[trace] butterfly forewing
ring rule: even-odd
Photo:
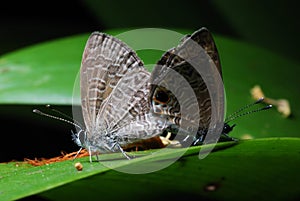
[[[206,28],[203,28],[193,33],[190,38],[194,41],[196,41],[205,51],[210,57],[214,63],[218,70],[222,78],[222,72],[220,60],[217,48],[212,35],[211,34]]]
[[[90,37],[87,42],[83,55],[81,69],[81,80],[80,84],[81,88],[81,96],[84,120],[87,128],[91,128],[96,121],[97,115],[101,107],[103,101],[108,97],[119,81],[122,78],[129,68],[143,68],[143,64],[137,56],[127,45],[115,38],[103,33],[94,32]]]
[[[103,103],[100,111],[97,117],[96,123],[100,128],[103,124],[109,129],[118,129],[122,127],[127,124],[134,119],[139,117],[149,111],[149,103],[142,104],[144,98],[148,96],[149,90],[147,87],[149,81],[150,73],[143,69],[138,68],[134,68],[127,71],[123,77],[119,81],[115,88],[107,99]]]
[[[90,37],[87,42],[83,55],[81,70],[81,90],[82,110],[87,132],[85,142],[83,144],[88,147],[91,152],[99,152],[121,151],[124,153],[119,145],[124,145],[160,134],[165,124],[164,118],[150,112],[150,105],[148,99],[150,88],[149,80],[150,74],[143,66],[142,62],[133,50],[129,48],[126,44],[115,38],[106,34],[95,32]]]
[[[189,85],[193,90],[197,99],[197,103],[192,103],[194,104],[198,104],[198,109],[200,120],[198,126],[200,130],[204,131],[209,128],[212,113],[211,108],[211,95],[206,84],[204,81],[202,76],[189,61],[193,61],[195,57],[198,65],[213,68],[217,67],[218,71],[214,71],[221,75],[221,69],[220,62],[216,46],[210,33],[206,28],[202,28],[190,36],[185,37],[179,46],[166,52],[158,62],[153,71],[151,78],[151,83],[160,83],[161,80],[166,81],[165,75],[168,74],[168,70],[174,70],[182,76],[186,80],[188,81]],[[174,85],[175,84],[181,92],[179,96],[176,96],[165,88],[155,84],[151,85],[150,100],[152,103],[153,111],[160,114],[169,116],[170,121],[174,124],[181,126],[182,120],[191,121],[194,119],[193,115],[186,115],[183,117],[181,113],[181,109],[188,109],[180,107],[182,106],[178,103],[178,99],[182,99],[186,100],[189,96],[184,89],[181,88],[181,84],[176,82],[176,76]],[[210,77],[212,84],[215,75],[211,75]],[[199,51],[198,45],[202,47],[204,51]],[[172,81],[167,80],[167,82],[172,83]],[[218,93],[217,91],[212,93]],[[191,104],[186,104],[186,106]]]

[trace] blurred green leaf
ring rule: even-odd
[[[285,118],[279,113],[275,107],[267,111],[246,116],[236,120],[237,126],[231,134],[240,138],[246,134],[253,137],[294,136],[299,137],[298,132],[300,128],[299,115],[300,117],[300,106],[298,102],[300,95],[298,87],[299,83],[298,75],[300,72],[299,64],[277,54],[265,50],[249,44],[226,38],[221,38],[217,37],[216,39],[223,68],[223,78],[226,92],[227,116],[243,106],[254,101],[251,97],[250,90],[255,85],[260,85],[266,96],[274,99],[285,98],[290,102],[292,113],[291,118]]]
[[[68,104],[72,103],[72,91],[74,81],[80,67],[81,57],[85,43],[88,35],[81,35],[47,42],[39,44],[4,55],[0,59],[0,103],[11,104],[43,104],[47,103],[60,104]]]
[[[93,200],[97,199],[110,200],[119,200],[121,195],[123,200],[130,200],[141,197],[145,200],[152,200],[158,197],[165,199],[180,200],[184,198],[191,200],[207,199],[212,200],[251,200],[255,198],[261,200],[297,200],[300,196],[298,189],[300,178],[298,172],[299,162],[299,138],[270,138],[265,139],[241,141],[234,146],[228,147],[233,143],[219,143],[216,150],[202,160],[198,160],[199,147],[190,147],[183,157],[170,166],[157,172],[138,175],[127,174],[108,169],[98,162],[89,163],[88,157],[79,159],[51,164],[38,167],[31,167],[13,162],[6,164],[0,164],[0,196],[1,200],[11,200],[38,193],[38,197],[53,200],[62,200],[66,199],[77,200]],[[146,159],[142,157],[130,161],[126,160],[110,160],[118,166],[127,166],[144,163],[145,165],[171,159],[179,149],[172,150]],[[103,154],[100,159],[111,159],[121,155],[115,154]],[[83,164],[83,171],[77,171],[73,164],[79,161]]]

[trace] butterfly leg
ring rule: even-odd
[[[99,156],[96,152],[96,158],[99,163]]]
[[[92,157],[91,146],[88,147],[89,157],[90,163],[94,162],[92,161]],[[99,154],[97,153],[95,153],[96,157],[96,159],[99,163]],[[79,152],[80,152],[82,148],[81,148],[76,155],[77,156]]]
[[[88,147],[89,157],[90,163],[92,163],[92,157],[91,146]]]
[[[121,146],[117,143],[116,144],[116,145],[125,157],[129,160],[131,159],[126,153]]]
[[[238,139],[236,138],[234,138],[225,133],[222,133],[220,137],[218,142],[224,142],[231,141],[238,142]]]
[[[75,160],[76,159],[78,155],[81,151],[83,148],[81,147],[74,157],[73,160]]]

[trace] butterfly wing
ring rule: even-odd
[[[197,31],[189,37],[192,39],[192,40],[197,42],[205,51],[210,57],[214,63],[215,67],[217,67],[218,73],[219,71],[221,78],[222,76],[222,72],[219,54],[215,43],[213,37],[209,31],[209,30],[205,28],[201,28],[201,29]]]
[[[200,130],[204,131],[208,129],[211,121],[212,107],[211,97],[212,95],[208,89],[207,82],[214,83],[216,82],[212,79],[216,76],[222,76],[222,73],[217,49],[211,34],[206,28],[202,28],[190,36],[187,36],[179,46],[166,52],[158,62],[153,71],[151,79],[151,83],[156,83],[151,85],[150,100],[152,104],[153,111],[160,114],[167,115],[172,123],[176,125],[181,126],[183,120],[190,122],[194,120],[196,114],[200,118],[199,125],[197,125]],[[185,111],[191,104],[197,104],[198,111],[189,111],[188,114],[183,116],[181,110],[181,106],[179,103],[179,99],[184,100],[188,100],[190,96],[187,92],[187,90],[182,89],[181,84],[175,82],[178,77],[172,76],[168,78],[168,74],[174,70],[185,80],[186,80],[196,96],[197,102],[185,104]],[[211,68],[213,73],[208,80],[204,80],[204,78],[194,65],[201,66],[210,70]],[[165,87],[155,84],[164,82],[178,86],[179,95],[176,96]],[[221,117],[223,114],[222,110],[218,110],[219,114]],[[211,93],[219,94],[218,90]],[[200,45],[202,48],[196,47]],[[223,101],[219,101],[220,105]],[[213,75],[217,73],[218,75]]]
[[[83,116],[87,130],[93,129],[96,125],[96,119],[100,110],[101,110],[103,101],[109,96],[120,80],[126,73],[128,69],[137,68],[143,68],[143,64],[137,56],[126,44],[111,36],[103,33],[95,32],[92,33],[87,42],[83,54],[81,68],[81,76],[80,85]]]
[[[89,144],[100,149],[105,146],[118,142],[121,146],[141,139],[148,138],[161,133],[165,123],[164,119],[150,112],[150,105],[148,99],[150,88],[149,80],[150,74],[143,66],[143,64],[134,51],[129,48],[126,44],[115,38],[106,34],[96,32],[92,34],[88,40],[83,56],[81,71],[81,92],[83,115],[87,129],[92,131],[88,133]],[[105,137],[102,137],[108,133],[111,140],[105,141]]]
[[[135,68],[127,71],[127,72],[120,80],[115,88],[107,99],[103,102],[103,106],[100,111],[97,120],[97,125],[101,126],[104,125],[112,134],[116,136],[118,142],[123,145],[160,134],[162,131],[166,122],[165,118],[155,114],[150,111],[150,106],[148,99],[150,89],[149,80],[151,74],[144,69]]]
[[[115,88],[109,96],[103,103],[103,107],[101,109],[97,118],[97,125],[101,126],[104,125],[109,131],[116,130],[134,120],[138,116],[145,112],[149,111],[149,104],[140,105],[143,100],[148,95],[149,91],[147,87],[150,75],[151,74],[144,69],[135,68],[127,71],[123,77],[119,81]]]

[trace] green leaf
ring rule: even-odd
[[[54,200],[62,200],[66,199],[77,200],[89,200],[93,199],[110,200],[119,200],[121,195],[123,201],[141,197],[145,200],[152,200],[157,197],[180,200],[186,197],[193,200],[201,198],[207,200],[251,200],[255,198],[261,200],[296,200],[300,195],[298,190],[300,178],[298,173],[300,138],[269,138],[256,140],[241,141],[232,147],[233,143],[219,143],[216,150],[202,160],[198,160],[199,147],[190,147],[183,157],[170,166],[157,172],[137,175],[127,174],[105,168],[102,164],[97,162],[89,163],[88,157],[70,161],[60,162],[39,167],[31,167],[19,164],[17,168],[14,162],[1,165],[0,196],[1,200],[11,200],[38,193],[38,197]],[[120,161],[110,160],[114,165],[128,167],[135,164],[143,164],[148,165],[170,159],[181,149],[172,149],[171,151],[160,153],[154,157],[142,157],[128,161],[124,159]],[[101,159],[112,159],[119,156],[118,154],[101,154]],[[77,171],[74,167],[74,163],[79,161],[83,164],[83,171]]]
[[[36,45],[10,53],[1,57],[0,60],[0,103],[13,104],[44,104],[48,102],[48,104],[72,104],[72,91],[74,81],[80,67],[81,57],[85,43],[88,35],[81,35],[47,42]]]
[[[300,114],[300,105],[297,103],[300,98],[300,94],[297,86],[299,85],[298,76],[300,72],[299,64],[285,58],[281,56],[249,44],[225,38],[216,38],[223,68],[223,77],[226,93],[227,115],[247,104],[253,102],[250,95],[250,89],[257,84],[261,86],[267,97],[277,99],[286,98],[290,103],[293,116],[289,118],[285,118],[277,112],[275,107],[267,111],[250,115],[236,120],[237,126],[230,135],[241,137],[246,134],[255,137],[293,136],[298,137],[298,132],[300,128],[299,118]]]

